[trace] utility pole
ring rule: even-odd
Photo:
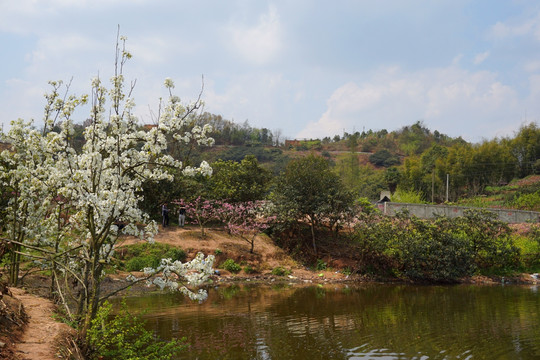
[[[434,186],[435,174],[433,169],[432,174],[432,191],[431,202],[433,205],[434,201]]]
[[[447,174],[446,181],[446,201],[448,204],[449,198],[449,174]]]

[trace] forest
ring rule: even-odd
[[[366,198],[373,202],[379,200],[381,191],[390,191],[393,195],[392,201],[420,203],[450,203],[483,207],[500,207],[540,211],[540,187],[534,180],[529,184],[525,181],[522,186],[512,185],[513,181],[540,174],[540,129],[536,123],[525,124],[511,137],[485,140],[477,144],[469,143],[460,137],[452,138],[436,130],[432,131],[420,121],[393,131],[381,130],[330,135],[322,139],[286,140],[278,130],[252,128],[247,121],[242,124],[236,124],[217,115],[204,113],[198,121],[211,124],[213,129],[211,135],[215,140],[215,146],[190,152],[191,160],[195,163],[205,160],[221,169],[224,162],[240,163],[247,156],[255,157],[257,164],[245,178],[257,178],[266,177],[269,184],[283,171],[290,160],[312,153],[328,160],[331,171],[337,174],[345,186],[359,198]],[[183,187],[189,191],[182,193],[182,187],[178,188],[178,194],[165,193],[168,198],[199,196],[198,192],[188,186]],[[270,192],[269,188],[250,200],[261,200]],[[259,167],[268,171],[260,171]]]

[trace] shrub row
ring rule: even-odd
[[[520,267],[520,251],[514,244],[508,225],[494,218],[492,214],[486,211],[467,211],[465,216],[452,219],[441,217],[435,220],[424,220],[409,216],[405,212],[393,218],[381,216],[376,214],[368,216],[356,227],[352,237],[359,246],[361,271],[391,274],[417,281],[449,282],[478,273],[487,273],[506,272]]]

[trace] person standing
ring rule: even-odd
[[[162,206],[162,215],[163,219],[162,221],[162,225],[164,228],[168,226],[169,224],[169,210],[167,207],[167,203],[164,203]]]
[[[179,210],[179,214],[178,221],[180,227],[184,227],[185,223],[185,215],[186,211],[185,207],[181,206]]]

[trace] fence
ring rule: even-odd
[[[414,215],[420,218],[433,218],[436,216],[445,216],[450,218],[462,216],[464,215],[464,210],[471,209],[478,209],[480,208],[463,207],[459,206],[437,205],[420,204],[398,203],[387,202],[377,204],[378,207],[384,214],[392,216],[405,209],[408,210],[411,215]],[[497,214],[499,220],[509,223],[540,222],[540,212],[506,209],[496,209],[491,208],[487,209],[484,209],[496,214]]]

